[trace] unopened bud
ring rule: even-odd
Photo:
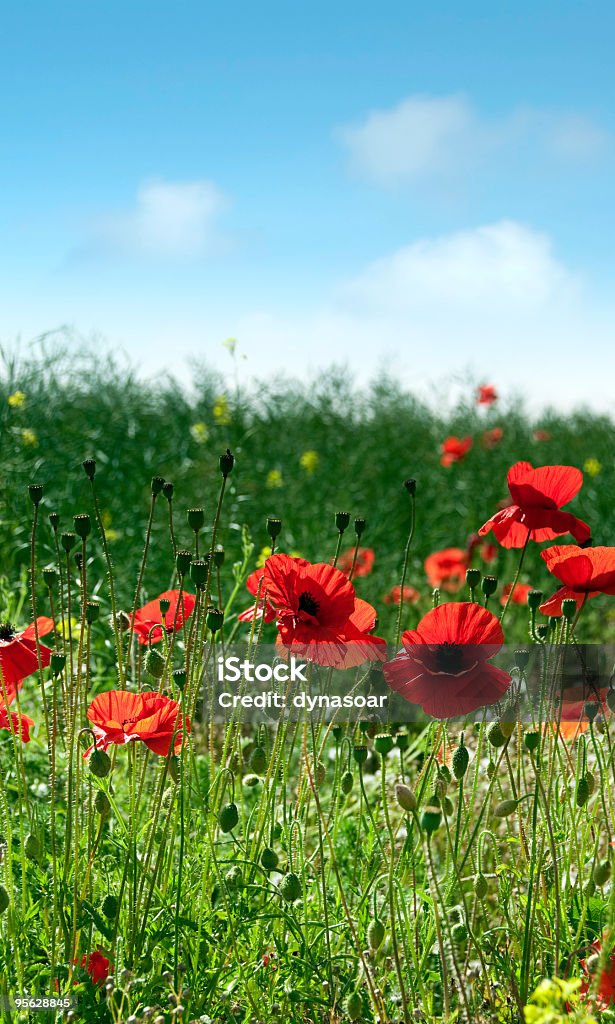
[[[221,472],[225,480],[229,476],[233,469],[235,460],[234,456],[228,447],[225,452],[220,456],[219,461],[220,472]]]
[[[395,793],[398,804],[408,813],[412,813],[416,811],[418,805],[415,793],[407,785],[399,783],[395,787]]]

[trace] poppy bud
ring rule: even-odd
[[[568,622],[572,622],[577,612],[577,605],[574,599],[567,598],[562,601],[562,614]]]
[[[353,787],[354,779],[351,771],[347,771],[342,775],[340,783],[342,791],[344,795],[348,795],[351,791]]]
[[[228,477],[232,471],[234,466],[234,456],[229,448],[227,448],[224,454],[221,455],[219,459],[219,467],[224,479]]]
[[[103,915],[109,919],[113,919],[116,917],[118,908],[118,902],[117,897],[113,894],[107,894],[102,901],[101,908]]]
[[[281,519],[273,517],[268,517],[267,522],[267,531],[269,536],[271,540],[275,540],[279,535],[281,531],[282,527],[282,523]]]
[[[488,884],[487,880],[483,874],[480,873],[476,875],[474,882],[474,892],[479,900],[483,900],[488,894]]]
[[[496,722],[492,722],[488,728],[487,733],[487,740],[492,746],[498,748],[504,746],[506,743],[507,739],[502,730],[500,723]]]
[[[99,778],[104,778],[108,776],[111,770],[111,759],[108,754],[104,750],[96,748],[92,753],[89,759],[88,765],[92,774]]]
[[[394,743],[393,737],[388,734],[378,734],[374,740],[374,749],[383,756],[385,756],[392,750]]]
[[[250,766],[255,773],[259,774],[263,774],[267,767],[267,760],[266,751],[260,746],[255,746],[252,752],[250,760]]]
[[[59,524],[59,514],[56,512],[51,512],[48,517],[50,524],[54,532],[56,532],[58,528]]]
[[[348,995],[345,1006],[346,1012],[351,1021],[356,1021],[362,1016],[363,1008],[363,1004],[362,997],[359,991],[355,990]]]
[[[540,734],[537,732],[524,733],[524,743],[528,751],[533,751],[537,749],[540,743]]]
[[[1,916],[8,907],[10,903],[10,899],[7,891],[4,886],[0,885],[0,914]]]
[[[524,650],[519,650],[514,652],[515,663],[518,669],[522,671],[526,668],[529,661],[530,655],[528,651]]]
[[[61,542],[64,549],[66,553],[69,553],[75,545],[77,539],[75,534],[71,532],[65,532],[61,534]]]
[[[30,484],[28,488],[30,498],[35,507],[39,505],[43,495],[43,486],[40,484]]]
[[[485,597],[491,597],[496,591],[498,582],[497,577],[491,575],[487,575],[482,578],[481,585],[482,591]]]
[[[73,517],[74,529],[77,535],[83,540],[87,538],[91,532],[91,523],[89,515],[85,514],[80,514]]]
[[[232,889],[241,889],[244,885],[243,874],[240,865],[234,865],[226,873],[225,878],[227,885]]]
[[[532,590],[528,593],[527,602],[528,606],[532,612],[533,611],[537,610],[539,606],[542,602],[543,596],[543,592],[539,590]]]
[[[218,632],[222,627],[224,623],[224,612],[219,609],[211,607],[207,612],[206,623],[208,628],[214,633]]]
[[[161,679],[164,673],[165,663],[165,658],[157,649],[151,649],[147,655],[145,667],[147,672],[155,679]]]
[[[176,566],[179,577],[183,577],[188,572],[192,558],[191,552],[187,550],[178,550],[176,554]]]
[[[86,458],[82,463],[82,467],[86,475],[89,480],[93,480],[95,475],[96,469],[96,461],[92,458]]]
[[[453,755],[452,763],[453,773],[456,779],[460,780],[465,776],[469,763],[469,753],[463,742],[463,737]]]
[[[169,774],[173,782],[177,784],[180,778],[179,764],[179,760],[177,756],[170,754],[167,759],[167,765]]]
[[[109,799],[106,793],[101,790],[99,790],[96,795],[94,801],[94,805],[97,812],[102,816],[109,814],[111,807]]]
[[[336,527],[339,533],[343,534],[347,528],[350,522],[350,513],[344,512],[337,512],[335,516],[335,521]]]
[[[326,776],[326,767],[322,761],[318,760],[313,766],[313,775],[316,788],[320,788],[324,783]]]
[[[24,844],[24,851],[29,860],[40,861],[42,854],[42,846],[39,837],[33,833],[29,833],[26,837]]]
[[[91,624],[98,620],[100,613],[100,605],[96,602],[91,601],[87,601],[86,606],[86,619],[87,623]]]
[[[170,608],[170,600],[167,598],[161,598],[159,602],[160,611],[163,618],[168,612]]]
[[[487,772],[487,777],[490,781],[495,776],[496,770],[496,766],[493,760],[491,758],[488,764],[486,772]]]
[[[187,519],[189,527],[197,534],[203,527],[205,522],[205,514],[203,508],[192,508],[187,510]]]
[[[403,752],[407,750],[409,746],[409,736],[407,732],[399,732],[395,738],[396,745],[401,752]]]
[[[218,821],[220,829],[224,834],[230,832],[237,826],[239,819],[238,810],[236,804],[231,802],[221,808],[218,817]]]
[[[442,816],[440,808],[438,806],[430,805],[425,808],[421,816],[420,822],[421,828],[429,834],[430,834],[436,831],[440,825]]]
[[[293,872],[288,872],[282,879],[279,886],[280,893],[287,902],[294,902],[300,898],[302,894],[302,886],[299,877]]]
[[[197,589],[205,589],[209,573],[209,565],[207,561],[203,560],[195,560],[191,562],[190,569],[191,578],[194,584]]]
[[[494,816],[500,818],[505,818],[514,813],[518,805],[518,801],[514,799],[507,799],[498,803],[494,809]]]
[[[338,741],[341,739],[344,734],[344,730],[342,726],[338,725],[334,725],[332,728],[332,734],[335,740]]]
[[[173,498],[174,492],[174,484],[169,481],[165,481],[162,490],[163,495],[166,497],[169,502],[171,502]]]
[[[47,587],[51,589],[57,581],[58,573],[57,569],[53,566],[49,566],[44,568],[42,573],[44,581]]]
[[[384,939],[385,933],[385,929],[383,923],[376,917],[369,925],[367,933],[368,942],[371,949],[375,951],[380,947]]]
[[[177,688],[181,691],[185,688],[186,680],[186,673],[185,669],[179,668],[172,671],[172,678],[174,683]]]
[[[444,813],[447,817],[451,816],[454,810],[454,806],[451,799],[445,795],[441,801],[441,806]]]
[[[417,799],[415,794],[407,785],[399,783],[395,787],[395,793],[397,801],[402,809],[409,813],[415,812],[417,808]]]
[[[416,479],[412,478],[409,478],[404,481],[404,487],[409,494],[409,495],[414,496],[416,493]]]
[[[463,944],[467,938],[467,926],[463,923],[457,923],[452,926],[451,931],[451,937],[456,944]]]
[[[355,517],[354,523],[354,527],[355,533],[359,540],[363,534],[366,527],[366,522],[365,518],[361,517]]]
[[[160,494],[164,486],[165,481],[163,477],[159,476],[154,476],[151,481],[151,492],[154,497]]]
[[[367,759],[368,755],[368,747],[360,745],[355,745],[353,748],[353,757],[356,763],[360,765],[365,763]]]
[[[66,661],[65,654],[55,651],[51,653],[50,660],[51,673],[55,676],[59,675],[63,671]]]
[[[270,847],[263,848],[261,855],[261,865],[268,871],[272,871],[276,869],[279,863],[279,858],[277,852]]]
[[[615,710],[615,689],[611,687],[608,691],[606,697],[606,701],[607,705],[611,711]]]
[[[481,579],[481,573],[479,569],[475,568],[470,568],[466,570],[466,582],[468,587],[472,591],[477,587]]]
[[[130,627],[130,618],[128,614],[124,611],[120,609],[117,613],[115,619],[115,626],[119,632],[126,632]]]
[[[444,787],[450,783],[452,779],[451,771],[446,764],[441,764],[438,769],[438,780],[442,783]]]
[[[215,550],[213,554],[213,558],[214,564],[216,568],[220,568],[224,564],[225,558],[225,551],[223,545],[218,545]]]
[[[593,880],[596,886],[601,887],[607,883],[611,875],[611,866],[610,861],[606,860],[595,864],[592,875]]]
[[[584,806],[590,795],[590,788],[584,775],[577,781],[575,797],[577,806],[580,807]]]

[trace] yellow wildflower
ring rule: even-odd
[[[226,348],[231,356],[234,356],[236,349],[238,343],[236,338],[230,337],[222,342],[222,346]]]
[[[266,487],[269,489],[280,489],[283,485],[283,479],[281,471],[278,469],[273,469],[268,472],[266,479]]]
[[[26,400],[26,396],[24,392],[20,390],[15,391],[15,392],[8,396],[8,403],[11,408],[19,408],[23,406]]]
[[[69,623],[67,619],[65,619],[63,624],[60,620],[56,626],[56,632],[61,636],[63,635],[64,639],[68,639],[69,635]],[[75,618],[71,616],[70,623],[70,633],[73,634],[79,629],[80,622]]]
[[[36,432],[30,428],[25,428],[21,430],[21,439],[24,446],[29,447],[38,447],[38,438]]]
[[[300,464],[305,471],[309,474],[313,474],[317,467],[319,462],[319,457],[317,452],[313,450],[308,450],[303,453],[300,458]]]
[[[208,428],[204,422],[195,422],[190,428],[190,433],[194,441],[200,444],[204,444],[208,440],[209,434]]]
[[[602,467],[600,462],[594,457],[590,457],[585,461],[584,465],[584,469],[587,474],[592,478],[596,476],[600,473]]]
[[[265,562],[271,555],[272,551],[270,546],[264,546],[261,550],[256,561],[257,568],[261,568],[264,566]]]
[[[228,399],[225,395],[220,395],[216,397],[213,408],[213,415],[217,424],[221,426],[229,425],[231,421]]]

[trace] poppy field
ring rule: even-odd
[[[242,391],[235,382],[196,370],[191,392],[168,380],[146,384],[112,361],[72,363],[56,354],[27,364],[5,358],[0,381],[0,414],[4,451],[0,511],[0,1013],[5,1020],[235,1024],[502,1022],[577,1024],[615,1020],[615,750],[610,722],[615,705],[615,546],[610,546],[615,479],[611,421],[588,412],[529,414],[497,382],[470,382],[456,405],[423,404],[388,379],[360,390],[341,373],[308,389],[284,380]],[[295,672],[312,712],[275,718],[255,709],[256,667],[284,682]],[[239,650],[247,665],[237,704],[215,717],[217,668]],[[330,710],[350,675],[362,697],[351,712]]]

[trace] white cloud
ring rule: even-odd
[[[85,251],[106,252],[158,258],[185,259],[207,254],[218,241],[216,229],[217,218],[226,205],[225,196],[213,182],[206,180],[183,182],[172,182],[157,180],[148,180],[139,184],[134,205],[131,209],[107,214],[96,223],[85,246]]]
[[[347,152],[352,169],[377,184],[388,185],[419,180],[427,176],[456,175],[495,154],[508,154],[528,147],[528,160],[541,150],[552,154],[560,160],[594,158],[605,152],[612,142],[609,133],[580,114],[556,112],[527,107],[514,109],[497,118],[485,116],[472,105],[468,99],[460,95],[436,96],[418,94],[407,97],[393,107],[370,112],[356,124],[343,126],[337,130],[337,137]]]

